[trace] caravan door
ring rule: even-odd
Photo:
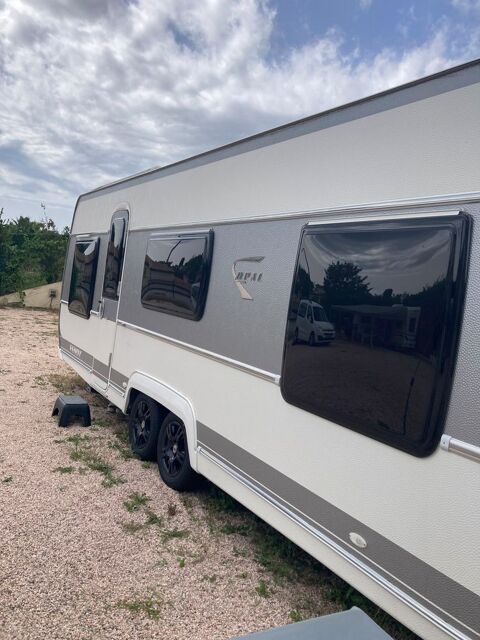
[[[96,346],[93,359],[93,375],[95,384],[105,390],[109,382],[115,386],[115,381],[110,380],[111,360],[115,340],[117,316],[127,234],[128,222],[128,212],[123,210],[113,213],[109,236],[107,237],[106,255],[102,252],[104,256],[103,264],[98,264],[97,277],[103,279],[96,311],[92,311],[93,319],[97,331]]]

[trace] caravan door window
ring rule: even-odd
[[[75,245],[69,296],[69,311],[86,318],[89,318],[92,305],[95,283],[98,252],[98,239],[90,240],[78,240]]]
[[[213,241],[213,233],[191,236],[161,237],[152,237],[148,242],[143,274],[141,300],[144,307],[194,320],[199,320],[203,314],[207,292]]]
[[[127,213],[120,215],[116,214],[112,222],[109,240],[107,250],[107,255],[103,288],[103,296],[118,301],[120,279],[121,281],[124,254]]]
[[[307,228],[303,232],[291,297],[281,385],[283,396],[288,402],[336,423],[417,455],[428,455],[438,444],[448,399],[460,319],[470,223],[467,215],[460,215],[443,218],[327,225]],[[312,307],[315,321],[309,322]]]

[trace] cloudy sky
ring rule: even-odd
[[[171,162],[300,117],[338,105],[480,56],[480,0],[0,0],[0,204],[7,217],[42,215],[41,202],[45,203],[47,214],[61,226],[69,224],[77,195],[114,179]]]

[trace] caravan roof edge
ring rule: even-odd
[[[159,174],[168,175],[182,171],[283,141],[295,137],[340,124],[429,97],[463,87],[480,81],[480,58],[473,60],[377,93],[278,126],[174,162],[164,166],[157,166],[98,187],[79,196],[75,208],[76,209],[80,201],[93,197],[102,192],[118,189],[131,182],[144,181],[155,178]],[[403,92],[405,99],[382,105],[381,101]],[[433,88],[434,81],[449,80],[451,82]],[[431,88],[423,94],[417,95],[421,86]],[[469,73],[476,68],[479,76]],[[378,108],[371,108],[375,102]],[[415,95],[411,95],[410,90],[414,90]]]

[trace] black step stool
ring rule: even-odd
[[[58,427],[66,427],[73,417],[81,418],[85,428],[91,425],[91,419],[90,408],[86,400],[79,396],[69,396],[60,394],[55,403],[52,413],[52,417],[58,415]]]

